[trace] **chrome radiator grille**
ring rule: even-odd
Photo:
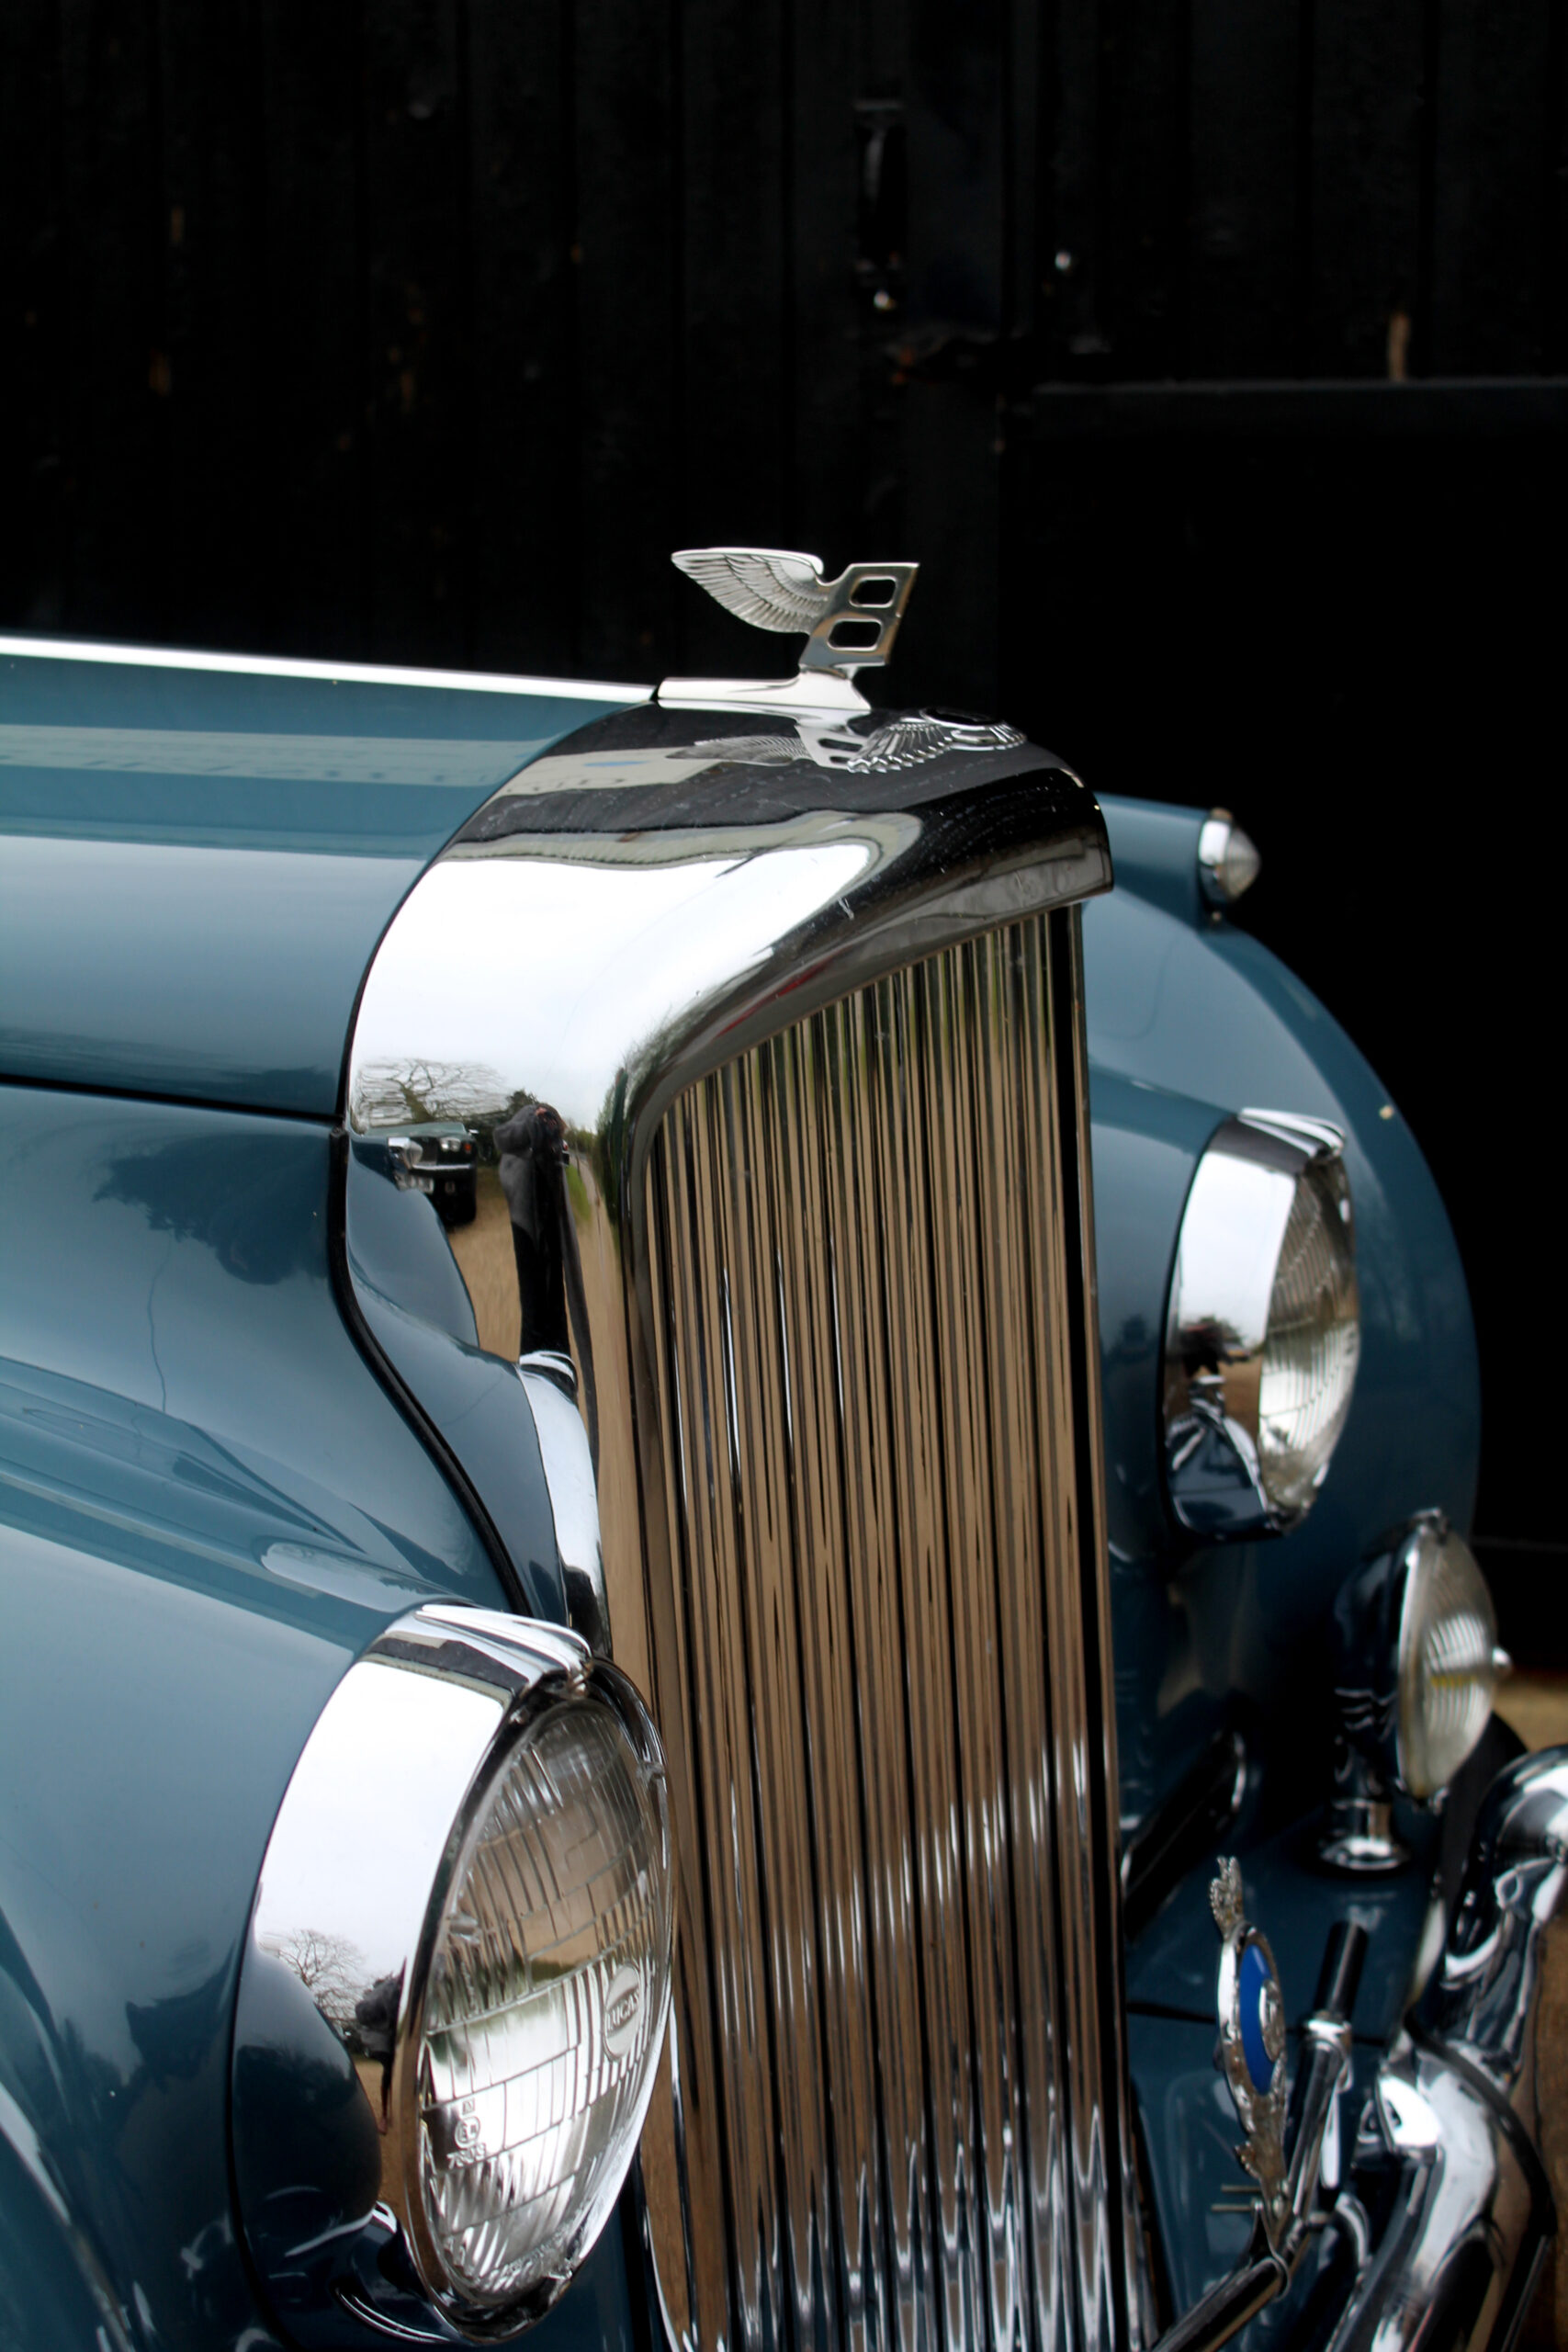
[[[1073,924],[1066,911],[1032,917],[944,951],[808,1016],[677,1096],[652,1142],[638,1284],[652,1410],[639,1415],[653,1687],[671,1763],[682,1876],[681,1962],[669,2123],[645,2141],[644,2177],[660,2284],[673,2336],[699,2352],[757,2346],[1045,2347],[1109,2341],[1116,2302],[1113,2058],[1106,2050],[1107,1859],[1092,1532],[1079,1522],[1088,1454]]]

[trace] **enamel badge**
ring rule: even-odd
[[[1270,2246],[1279,2249],[1290,2221],[1282,2138],[1289,2094],[1284,2008],[1277,1969],[1267,1939],[1245,1920],[1240,1871],[1235,1859],[1226,1858],[1210,1889],[1211,1902],[1223,1943],[1218,1979],[1218,2016],[1222,2064],[1245,2138],[1236,2152],[1240,2162],[1258,2185],[1264,2229]]]

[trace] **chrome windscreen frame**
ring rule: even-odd
[[[1088,1609],[1077,1658],[1052,1660],[1078,1801],[1057,1828],[1065,1881],[1077,1888],[1070,2159],[1078,2184],[1104,2180],[1111,2207],[1076,2213],[1074,2341],[1138,2340],[1137,2234],[1120,2006],[1101,1989],[1120,1984],[1114,1758],[1088,1177],[1087,1075],[1075,904],[1111,880],[1102,820],[1080,781],[1011,732],[932,714],[839,720],[653,708],[596,722],[503,786],[425,874],[390,926],[367,978],[352,1042],[347,1094],[351,1140],[406,1131],[412,1094],[425,1116],[511,1136],[469,1238],[451,1236],[474,1306],[480,1347],[515,1362],[533,1398],[544,1381],[581,1408],[582,1444],[545,1446],[558,1521],[570,1515],[584,1555],[584,1454],[596,1489],[602,1595],[588,1560],[568,1563],[574,1623],[647,1694],[671,1756],[677,1852],[696,1849],[696,1823],[682,1812],[678,1699],[663,1687],[678,1650],[679,1564],[661,1555],[667,1515],[658,1495],[660,1395],[647,1227],[649,1158],[667,1109],[699,1080],[849,992],[1010,923],[1065,910],[1059,933],[1074,1125],[1074,1437]],[[671,2345],[700,2352],[726,2336],[724,2257],[716,2233],[726,2189],[714,2121],[681,2072],[688,2023],[706,1995],[706,1932],[697,1872],[683,1871],[678,1887],[677,1980],[671,2041],[643,2140],[655,2286]],[[561,1317],[529,1320],[528,1268],[558,1218]]]

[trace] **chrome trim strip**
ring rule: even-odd
[[[77,661],[142,667],[508,694],[525,694],[563,700],[616,701],[634,706],[652,700],[652,686],[491,673],[191,650],[107,642],[0,635],[0,656]]]
[[[519,1360],[519,1374],[533,1414],[550,1502],[571,1625],[597,1657],[610,1655],[610,1636],[595,1477],[589,1435],[577,1405],[575,1371],[570,1357],[540,1350]]]
[[[1084,1761],[1091,1813],[1087,1866],[1095,1895],[1095,1941],[1089,1957],[1102,2034],[1097,2090],[1116,2133],[1107,2164],[1108,2222],[1094,2274],[1107,2346],[1124,2339],[1131,2352],[1152,2340],[1158,2329],[1137,2177],[1125,2020],[1125,1972],[1116,1710],[1113,1660],[1093,1192],[1089,1078],[1081,920],[1075,920],[1058,951],[1070,965],[1070,988],[1060,986],[1073,1058],[1058,1057],[1064,1124],[1076,1126],[1068,1161],[1072,1182],[1066,1197],[1077,1227],[1068,1262],[1078,1293],[1065,1319],[1070,1344],[1077,1351],[1076,1389],[1082,1400],[1077,1420],[1080,1589],[1091,1600],[1087,1625],[1094,1639],[1084,1654],[1083,1685],[1089,1732]],[[1102,1818],[1092,1818],[1096,1802],[1105,1806]]]

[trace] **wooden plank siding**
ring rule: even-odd
[[[1431,779],[1506,779],[1510,810],[1560,793],[1561,586],[1568,380],[1568,4],[1558,0],[6,0],[0,25],[0,625],[232,648],[623,677],[787,667],[792,653],[730,621],[671,570],[674,547],[744,538],[925,567],[886,695],[1007,712],[1108,788],[1236,806],[1268,853],[1256,920],[1367,1044],[1436,1164],[1471,1267],[1487,1363],[1508,1397],[1489,1421],[1485,1524],[1508,1537],[1561,1536],[1551,1384],[1518,1375],[1540,1353],[1527,1237],[1557,1212],[1546,1153],[1507,1170],[1455,1113],[1455,1065],[1484,1053],[1495,1094],[1531,1099],[1540,1052],[1522,1010],[1494,1016],[1470,974],[1493,957],[1519,1009],[1561,990],[1540,958],[1562,926],[1550,860],[1502,858],[1506,886],[1459,950],[1453,862]],[[1394,900],[1451,925],[1419,966],[1419,1021]],[[1336,922],[1322,922],[1324,791],[1336,797]]]
[[[324,11],[290,0],[10,0],[0,34],[6,327],[6,617],[215,641],[635,673],[735,658],[736,634],[665,574],[668,546],[723,536],[924,556],[962,591],[925,585],[909,628],[956,694],[996,691],[997,554],[1021,401],[1050,383],[1529,376],[1564,367],[1564,9],[1551,0],[1305,0],[1265,10],[1226,0],[366,0]],[[865,165],[875,141],[895,166],[870,202]]]

